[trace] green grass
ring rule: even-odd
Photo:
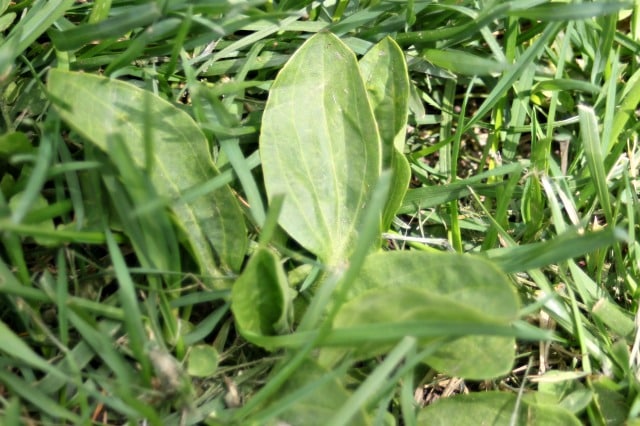
[[[501,424],[640,424],[640,339],[636,320],[640,279],[638,104],[640,100],[640,9],[635,2],[459,1],[149,1],[96,0],[92,2],[0,0],[0,424],[65,424],[472,424],[481,416]]]

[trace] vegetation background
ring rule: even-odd
[[[482,418],[493,424],[637,424],[640,413],[638,305],[640,253],[638,242],[638,103],[640,99],[640,1],[622,1],[231,0],[93,0],[0,0],[0,424],[475,424]]]

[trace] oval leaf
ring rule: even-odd
[[[517,318],[519,304],[517,296],[507,277],[492,264],[482,259],[465,255],[416,252],[383,252],[370,255],[365,262],[360,274],[351,287],[349,301],[340,309],[333,325],[338,328],[376,322],[421,322],[440,321],[450,324],[498,324],[506,325]],[[515,354],[515,338],[486,335],[470,335],[443,345],[436,353],[425,360],[431,366],[446,373],[471,379],[491,378],[508,372],[513,363]],[[371,356],[377,354],[374,347],[365,349],[360,353],[364,356]],[[332,351],[335,361],[337,351]],[[378,293],[382,297],[378,304]]]
[[[375,121],[355,56],[334,34],[318,33],[309,39],[291,58],[278,75],[271,89],[264,113],[260,143],[260,150],[267,193],[270,199],[282,193],[285,197],[279,224],[300,244],[328,264],[337,264],[350,254],[357,236],[355,231],[363,215],[370,193],[380,174],[380,140]]]
[[[287,284],[285,273],[277,257],[270,251],[264,248],[259,248],[254,254],[246,266],[242,274],[235,282],[232,289],[231,306],[238,329],[245,338],[253,343],[267,347],[266,340],[259,338],[263,336],[269,336],[285,331],[289,328],[292,316],[291,291]]]
[[[108,153],[110,144],[119,139],[126,142],[130,154],[138,166],[143,167],[147,164],[144,140],[145,122],[152,131],[153,145],[149,151],[153,154],[151,179],[158,192],[176,200],[184,190],[213,179],[218,173],[209,153],[206,138],[190,116],[168,102],[148,92],[127,83],[84,73],[67,72],[54,69],[49,72],[48,89],[58,111],[67,124],[89,141]],[[247,245],[246,230],[239,205],[229,188],[225,186],[213,192],[210,196],[171,205],[178,222],[184,229],[203,274],[219,276],[213,249],[225,267],[239,269],[243,260]]]
[[[480,420],[484,424],[496,426],[524,425],[566,425],[577,426],[581,424],[573,414],[559,406],[547,405],[534,405],[528,404],[524,400],[518,407],[516,395],[502,392],[488,392],[484,393],[473,393],[465,395],[459,395],[449,398],[443,398],[419,412],[416,424],[443,425],[464,425],[478,424]]]
[[[388,229],[397,211],[401,205],[409,185],[411,174],[410,167],[402,152],[404,152],[410,88],[409,78],[404,53],[393,39],[386,37],[370,49],[360,61],[359,64],[371,105],[373,109],[382,142],[382,168],[391,168],[393,175],[392,186],[387,204],[383,214],[383,230]]]
[[[219,355],[217,351],[214,347],[207,345],[196,345],[190,349],[187,362],[187,372],[190,376],[199,377],[207,377],[213,375],[217,370],[219,362]]]
[[[489,315],[511,321],[517,317],[519,306],[518,298],[507,276],[493,264],[482,258],[466,255],[447,253],[430,253],[415,251],[376,252],[367,258],[359,276],[350,289],[350,296],[354,297],[367,289],[387,287],[415,287],[429,290],[436,294],[450,298],[462,304],[485,312]]]
[[[408,113],[409,87],[409,78],[404,53],[393,39],[386,37],[371,48],[359,62],[361,72],[378,127],[382,143],[382,162],[384,169],[392,166],[391,158],[394,146],[400,153],[404,151],[406,128]]]

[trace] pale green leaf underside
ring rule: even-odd
[[[54,70],[49,73],[48,89],[52,97],[60,101],[56,106],[61,117],[77,132],[108,154],[110,144],[118,140],[125,141],[130,154],[137,164],[142,167],[146,164],[143,137],[145,120],[151,120],[154,159],[151,178],[158,193],[176,199],[185,190],[215,177],[218,173],[208,151],[206,138],[190,116],[164,100],[130,84],[89,74]],[[228,187],[223,187],[207,197],[202,197],[186,203],[178,203],[172,206],[179,225],[183,227],[202,272],[212,276],[219,275],[212,246],[224,266],[236,269],[240,267],[246,248],[246,230],[238,204]],[[151,109],[145,114],[144,107]]]
[[[285,194],[285,199],[280,218],[280,225],[299,243],[328,264],[336,263],[348,256],[357,237],[355,230],[366,208],[370,191],[378,178],[381,168],[379,135],[355,56],[337,37],[328,33],[318,33],[307,41],[291,58],[280,72],[273,85],[264,111],[260,147],[266,189],[270,199],[279,194]]]

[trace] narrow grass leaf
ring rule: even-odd
[[[39,37],[59,18],[74,4],[74,0],[38,0],[33,3],[26,13],[12,29],[8,36],[4,39],[0,45],[0,58],[8,59],[7,63],[11,63]],[[1,67],[0,71],[4,71]]]
[[[562,3],[554,3],[546,4],[530,8],[526,10],[520,10],[508,12],[509,16],[515,16],[524,17],[533,21],[537,20],[544,21],[566,21],[573,20],[590,19],[595,17],[608,15],[616,13],[621,10],[632,8],[633,2],[597,2],[595,3],[572,3],[568,4]]]
[[[0,220],[0,231],[11,232],[25,236],[43,238],[60,243],[75,243],[98,244],[106,242],[105,234],[101,232],[79,231],[53,230],[43,228],[37,225],[14,224],[11,220]]]
[[[134,29],[148,25],[153,22],[161,16],[161,10],[156,2],[149,2],[142,5],[138,5],[132,6],[123,11],[118,15],[96,23],[84,24],[72,29],[64,31],[51,30],[49,34],[56,48],[62,51],[67,51],[80,48],[93,41],[109,38],[117,38]]]
[[[551,79],[542,81],[536,84],[531,88],[531,92],[533,93],[541,91],[582,91],[587,93],[596,94],[600,93],[602,88],[589,82],[573,79]]]
[[[58,133],[54,130],[59,130],[58,125],[54,120],[50,120],[46,126],[49,131],[44,134],[37,152],[36,161],[26,186],[18,203],[12,209],[11,220],[17,224],[23,221],[24,217],[37,201],[42,199],[41,192],[42,188],[47,180],[47,176],[48,170],[53,159]],[[11,208],[11,199],[9,204]]]
[[[601,143],[599,133],[597,119],[592,108],[586,106],[580,105],[578,109],[580,120],[580,132],[589,171],[598,195],[600,205],[604,211],[605,218],[611,226],[615,225],[612,211],[606,174],[604,167],[604,156],[603,152],[605,148]]]
[[[332,426],[350,425],[353,424],[353,418],[366,404],[367,400],[377,393],[378,389],[385,384],[389,377],[396,368],[398,368],[408,354],[415,349],[417,342],[415,338],[411,337],[405,337],[398,343],[394,349],[389,352],[385,359],[360,385],[350,398],[346,400],[327,422],[326,424]]]
[[[219,325],[221,321],[228,312],[230,306],[226,304],[217,309],[210,314],[196,325],[193,330],[192,330],[183,337],[183,342],[186,346],[190,346],[205,339],[205,338],[211,334],[215,327]],[[198,293],[193,294],[201,297],[202,295]]]
[[[221,147],[224,151],[233,167],[238,179],[241,183],[249,203],[252,216],[258,226],[263,228],[266,215],[261,193],[259,191],[258,186],[252,173],[249,165],[240,148],[238,138],[225,139],[220,140]]]
[[[342,354],[346,353],[350,348],[373,344],[384,345],[390,347],[406,336],[413,336],[426,342],[436,339],[451,339],[472,336],[494,336],[516,338],[529,341],[548,341],[552,340],[561,341],[553,332],[534,327],[525,322],[517,321],[501,324],[495,321],[488,323],[443,320],[400,322],[392,320],[389,322],[345,327],[331,330],[322,340],[323,352],[326,348],[333,349],[340,349]],[[286,335],[272,336],[262,336],[260,341],[262,346],[295,349],[305,348],[308,343],[319,337],[318,331],[304,331]],[[325,355],[327,360],[334,362],[339,358],[334,355],[330,357]],[[563,318],[563,326],[568,324],[569,329],[572,320]],[[593,342],[589,349],[593,352]]]
[[[14,358],[20,362],[56,376],[66,378],[65,374],[64,374],[52,366],[38,355],[3,322],[0,320],[0,340],[4,344],[0,347],[0,351]]]
[[[504,96],[518,78],[531,64],[535,59],[544,49],[549,42],[557,33],[561,27],[561,23],[555,23],[547,26],[533,44],[527,49],[523,53],[512,67],[505,71],[502,76],[477,110],[474,115],[464,126],[464,132],[468,131],[475,124],[485,116]]]
[[[311,426],[316,425],[321,426],[327,424],[327,420],[353,395],[346,388],[343,377],[346,373],[348,363],[331,370],[325,369],[312,360],[308,358],[275,396],[266,410],[260,413],[260,421],[264,421],[266,416],[275,417],[281,422],[286,422],[290,424],[297,423]],[[363,425],[369,425],[370,421],[363,407],[355,407],[354,424]]]
[[[124,319],[126,329],[129,339],[129,344],[134,355],[141,365],[143,375],[146,380],[150,380],[151,368],[145,350],[147,339],[144,329],[144,324],[140,310],[140,306],[137,299],[135,285],[127,269],[126,263],[110,231],[107,228],[106,232],[108,248],[119,287],[118,294],[121,306],[125,310],[127,314]]]
[[[502,72],[506,69],[507,65],[494,60],[468,53],[464,51],[459,51],[451,49],[446,50],[432,49],[426,49],[422,54],[427,60],[433,64],[446,69],[457,74],[466,75],[476,75],[478,76],[489,75]]]
[[[114,340],[111,335],[104,331],[110,328],[107,321],[95,324],[91,324],[79,315],[73,310],[69,310],[68,315],[70,323],[90,346],[94,350],[95,354],[101,358],[109,368],[123,383],[127,383],[131,385],[132,378],[137,378],[132,369],[125,360],[124,356],[115,349]]]
[[[89,23],[96,23],[101,21],[107,18],[111,9],[112,0],[96,0],[93,4],[89,18]]]
[[[458,181],[449,184],[443,185],[426,186],[421,188],[410,189],[405,196],[398,213],[409,213],[414,212],[420,209],[426,209],[438,206],[449,201],[456,200],[471,195],[474,191],[481,194],[495,196],[501,188],[505,188],[506,182],[493,183],[489,184],[478,182],[482,179],[476,179],[477,175],[472,178]],[[494,169],[495,173],[490,173],[493,175],[502,175],[503,169]],[[513,169],[522,169],[518,163],[512,163]]]
[[[15,375],[13,375],[3,369],[0,373],[0,381],[5,385],[13,392],[31,403],[32,405],[53,418],[64,419],[78,425],[81,419],[78,415],[69,410],[63,408],[59,402],[52,399],[40,391],[37,386],[28,383]]]
[[[502,270],[508,273],[514,273],[539,268],[581,256],[620,241],[625,241],[626,237],[622,231],[612,227],[601,231],[584,234],[576,231],[568,231],[549,241],[489,250],[482,254],[495,262]]]
[[[470,187],[474,187],[486,180],[494,180],[498,181],[497,176],[501,178],[505,175],[519,174],[522,170],[523,166],[518,163],[511,163],[493,169],[478,173],[471,177],[464,179],[456,180],[451,188],[455,188],[459,185]],[[422,206],[422,205],[433,206],[449,201],[454,198],[445,198],[444,201],[433,202],[429,199],[440,191],[434,187],[424,187],[410,190],[405,197],[405,201],[403,204],[403,209],[407,208],[411,203]],[[444,193],[448,192],[450,185],[441,185],[445,188]]]
[[[609,152],[615,144],[619,143],[618,139],[625,129],[625,127],[630,120],[635,117],[635,113],[637,106],[640,102],[640,68],[631,76],[625,86],[629,91],[622,96],[624,96],[614,116],[612,126],[610,140],[606,142],[608,143],[607,152]]]
[[[509,11],[527,10],[530,8],[545,2],[547,0],[519,0],[521,1],[497,2],[486,8],[476,16],[462,24],[450,26],[451,25],[443,25],[439,28],[414,32],[399,33],[395,40],[402,46],[419,43],[447,40],[451,42],[464,38],[479,31],[493,21],[503,16]]]

